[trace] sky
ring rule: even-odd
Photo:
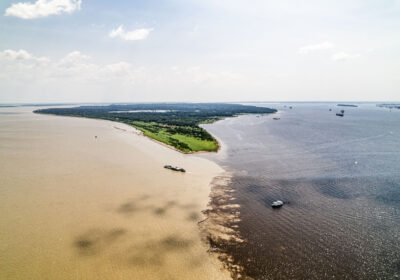
[[[144,1],[128,0],[1,0],[0,5],[0,103],[125,102],[226,102],[249,101],[400,101],[400,0],[275,0],[148,0]]]

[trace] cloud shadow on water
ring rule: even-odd
[[[88,256],[95,255],[99,253],[106,248],[111,245],[119,239],[126,234],[126,230],[122,228],[115,228],[110,230],[96,229],[91,229],[75,238],[73,243],[73,247],[77,250],[80,255],[84,256]]]

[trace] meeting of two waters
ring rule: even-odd
[[[240,274],[256,279],[398,279],[400,275],[400,110],[392,110],[365,103],[353,108],[339,107],[332,103],[258,104],[254,105],[279,109],[278,113],[271,115],[243,115],[203,126],[223,144],[220,152],[190,156],[179,154],[133,133],[115,128],[116,124],[95,120],[36,115],[28,108],[5,108],[2,112],[2,185],[1,240],[1,274],[8,279],[42,279],[44,275],[54,279],[71,279],[72,275],[89,279],[124,279],[135,277],[142,279],[165,279],[169,276],[179,279],[209,279],[226,279],[206,252],[198,233],[197,215],[188,220],[187,214],[204,209],[209,191],[207,185],[217,166],[207,161],[199,161],[199,156],[216,161],[232,175],[225,187],[232,197],[228,200],[234,207],[215,204],[216,212],[227,214],[232,210],[239,215],[224,225],[239,237],[223,244],[211,243],[219,252],[229,256],[232,263],[241,269]],[[169,162],[180,162],[190,171],[183,177],[162,169],[165,159]],[[120,235],[105,246],[110,228]],[[286,202],[281,209],[271,209],[271,203],[278,199]],[[77,248],[75,239],[86,237],[83,248]],[[335,115],[341,109],[345,110],[344,118]],[[135,197],[142,201],[137,205],[130,201]],[[80,254],[85,248],[94,254]],[[151,209],[165,206],[162,212]],[[204,207],[197,204],[204,199]]]
[[[399,279],[400,272],[400,110],[390,110],[366,103],[356,108],[338,107],[332,103],[264,104],[258,103],[254,105],[280,109],[277,115],[256,116],[252,115],[228,119],[204,127],[228,147],[218,154],[205,156],[216,161],[234,174],[229,186],[233,192],[234,202],[240,205],[239,218],[234,225],[243,242],[234,242],[219,247],[222,252],[231,255],[235,263],[243,267],[243,273],[256,279]],[[278,199],[285,201],[284,207],[276,211],[270,207],[271,202]],[[335,112],[345,109],[345,117],[336,117]],[[280,116],[280,120],[272,119]]]

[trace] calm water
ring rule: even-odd
[[[228,148],[218,155],[208,156],[235,172],[230,187],[233,191],[234,202],[240,204],[240,220],[230,224],[246,242],[240,243],[232,242],[218,245],[220,250],[231,255],[235,263],[244,266],[244,274],[257,279],[400,279],[400,110],[394,111],[377,107],[373,104],[362,104],[357,108],[338,107],[333,104],[304,104],[297,104],[264,104],[256,105],[276,108],[280,110],[275,116],[244,116],[205,126],[208,130],[219,138]],[[270,208],[270,203],[277,199],[285,200],[286,205],[277,211]],[[346,110],[344,119],[334,115],[341,109]],[[281,117],[278,122],[271,117]],[[291,111],[289,105],[295,106]]]

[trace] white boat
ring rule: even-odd
[[[284,201],[278,200],[276,201],[275,201],[271,204],[272,208],[278,208],[282,207],[284,203],[282,202]]]

